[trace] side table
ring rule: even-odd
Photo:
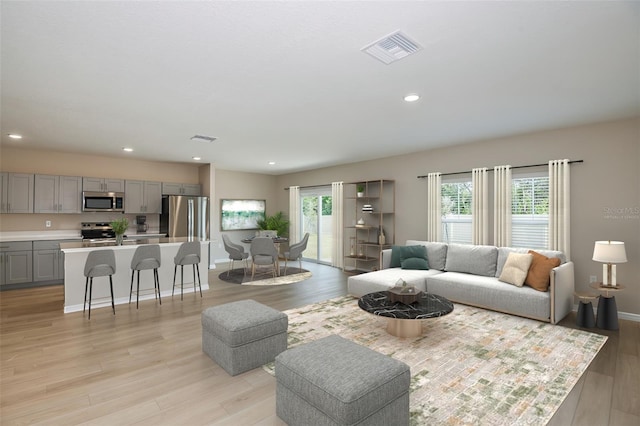
[[[599,296],[595,294],[589,293],[580,293],[576,292],[574,293],[579,299],[579,304],[576,321],[576,325],[583,328],[591,328],[595,327],[596,323],[593,308],[592,301],[598,298]]]
[[[599,291],[604,293],[600,298],[598,303],[596,324],[598,328],[609,330],[618,330],[619,327],[618,322],[618,316],[617,307],[614,295],[609,292],[614,292],[621,291],[626,287],[619,284],[615,286],[606,286],[601,283],[593,283],[589,286]]]

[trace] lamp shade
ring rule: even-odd
[[[604,263],[622,263],[627,262],[627,258],[624,243],[619,241],[596,241],[594,247],[593,256],[592,260]]]

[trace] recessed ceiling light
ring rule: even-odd
[[[9,135],[8,133],[9,138],[14,139],[22,139],[22,135],[10,133]]]
[[[268,164],[270,165],[274,165],[277,163],[274,161],[269,161]]]
[[[417,94],[409,94],[405,96],[404,99],[407,102],[414,102],[420,99],[420,96]]]
[[[196,161],[200,161],[201,159],[201,157],[195,156],[191,158]]]
[[[124,150],[122,151],[129,152],[133,152],[133,148],[125,147],[121,148]]]

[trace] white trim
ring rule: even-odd
[[[640,314],[636,314],[632,313],[618,311],[618,318],[620,319],[627,320],[640,323]],[[577,313],[579,305],[580,304],[574,304],[573,311]],[[597,314],[597,306],[593,306],[594,318]],[[598,327],[593,327],[596,328]]]

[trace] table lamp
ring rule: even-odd
[[[592,260],[604,263],[603,268],[603,285],[608,286],[616,286],[616,263],[625,263],[627,260],[624,242],[616,241],[596,241],[595,243]]]

